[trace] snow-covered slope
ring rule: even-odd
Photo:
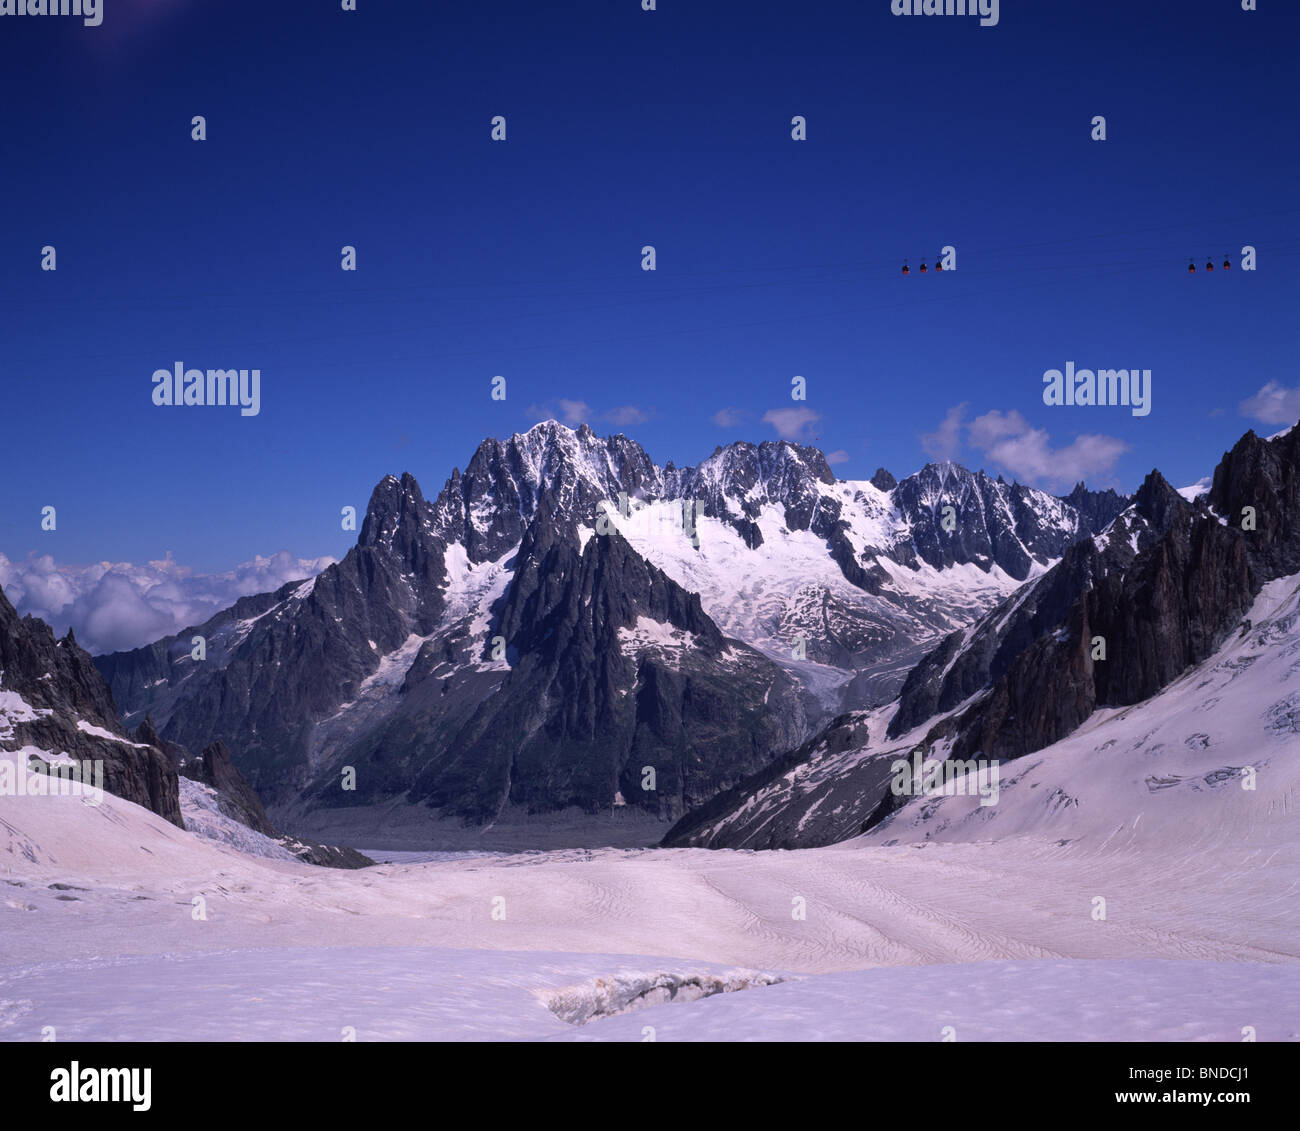
[[[797,853],[661,850],[534,853],[338,871],[250,855],[180,829],[140,807],[110,796],[94,807],[74,798],[0,797],[0,1040],[36,1040],[52,1024],[60,1040],[286,1039],[339,1041],[351,1027],[357,1039],[939,1039],[948,1025],[957,1039],[1237,1039],[1248,1024],[1262,1041],[1300,1039],[1300,902],[1293,897],[1300,853],[1287,825],[1260,806],[1205,843],[1025,834],[999,842],[876,844],[861,840]],[[618,1013],[640,996],[662,1001],[668,986],[730,990]],[[1108,900],[1105,921],[1091,914],[1098,893]]]
[[[689,591],[699,593],[704,609],[724,632],[756,647],[799,679],[832,711],[842,708],[852,682],[857,698],[889,699],[906,669],[948,632],[967,624],[1021,585],[996,564],[985,570],[969,562],[937,568],[921,560],[911,567],[899,564],[880,548],[907,541],[910,532],[903,518],[871,484],[838,483],[831,492],[842,497],[850,514],[866,488],[879,510],[869,516],[857,511],[861,522],[847,531],[861,559],[879,572],[872,592],[850,582],[828,549],[827,540],[809,530],[788,529],[781,506],[763,503],[752,521],[762,537],[762,547],[753,550],[734,526],[722,519],[697,514],[684,532],[680,501],[651,503],[625,516],[612,506],[605,521],[642,555]]]
[[[1108,844],[1159,845],[1228,839],[1263,849],[1295,838],[1300,816],[1300,574],[1267,583],[1239,628],[1214,656],[1188,671],[1155,697],[1131,707],[1099,709],[1069,738],[1002,767],[996,803],[958,792],[915,800],[869,833],[868,841],[992,839],[1031,834]],[[927,756],[941,760],[947,752],[940,743]]]
[[[1016,760],[970,759],[975,771],[957,777],[947,772],[944,784],[912,799],[869,831],[868,842],[998,839],[1026,834],[1119,843],[1250,836],[1275,845],[1294,836],[1300,785],[1300,574],[1268,582],[1240,626],[1211,658],[1192,668],[1151,699],[1128,707],[1099,709],[1071,736]],[[952,755],[952,737],[926,741],[971,705],[968,700],[894,738],[887,733],[898,704],[848,716],[758,780],[719,798],[712,811],[701,809],[682,843],[754,848],[831,844],[857,834],[912,772],[899,776],[899,763],[942,763]]]

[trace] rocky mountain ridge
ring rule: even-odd
[[[1300,429],[1265,441],[1250,431],[1221,459],[1208,492],[1188,500],[1153,470],[1129,506],[1103,532],[1068,548],[1053,569],[1031,581],[978,621],[949,635],[910,671],[897,702],[877,711],[848,714],[785,758],[683,819],[668,834],[664,843],[735,847],[799,847],[832,842],[879,825],[912,799],[892,789],[888,765],[915,752],[951,765],[1018,759],[1068,737],[1100,708],[1130,706],[1157,695],[1189,668],[1209,658],[1237,626],[1266,583],[1300,572]]]
[[[344,559],[315,578],[239,603],[209,621],[145,648],[96,660],[131,722],[151,712],[164,739],[196,750],[221,740],[257,792],[290,823],[309,811],[408,802],[475,824],[491,823],[506,810],[609,812],[626,806],[668,820],[707,800],[802,741],[838,708],[888,699],[926,643],[973,619],[1030,575],[1040,573],[1123,499],[1076,490],[1076,504],[945,463],[895,482],[882,470],[872,482],[839,481],[817,449],[784,442],[729,445],[695,468],[659,467],[635,441],[549,423],[502,441],[485,441],[431,503],[410,474],[382,479],[372,495],[357,543]],[[204,637],[206,658],[192,659],[192,637]],[[648,768],[656,787],[641,786]]]
[[[71,630],[60,640],[45,622],[31,616],[21,618],[0,590],[0,757],[26,768],[34,759],[45,766],[65,757],[86,765],[102,764],[104,790],[146,808],[183,828],[175,769],[164,753],[155,746],[134,742],[122,727],[112,697],[89,654],[79,647]]]

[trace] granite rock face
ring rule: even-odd
[[[386,478],[374,490],[356,547],[312,582],[287,584],[274,594],[245,600],[200,625],[141,649],[99,657],[96,662],[123,705],[129,723],[148,711],[161,723],[161,736],[190,750],[201,750],[214,740],[227,744],[258,795],[268,799],[303,788],[308,780],[307,755],[313,724],[343,703],[378,666],[380,657],[399,648],[413,634],[429,633],[439,622],[445,576],[442,541],[431,532],[432,512],[413,477]],[[204,638],[204,658],[194,659],[193,638]]]
[[[122,727],[109,689],[90,656],[76,644],[73,632],[58,640],[45,622],[32,617],[19,618],[9,600],[0,591],[0,755],[29,747],[84,762],[102,762],[104,790],[144,807],[182,828],[176,772],[166,754],[155,746],[134,743]]]
[[[494,634],[510,648],[489,694],[472,685],[477,673],[462,673],[444,694],[441,652],[417,661],[405,675],[403,700],[382,724],[339,753],[336,764],[376,767],[378,774],[358,771],[356,790],[344,795],[330,775],[308,797],[321,805],[367,804],[404,789],[409,799],[476,823],[490,820],[508,803],[536,812],[573,807],[595,812],[614,801],[673,817],[752,770],[794,740],[803,713],[796,685],[769,660],[741,644],[726,641],[692,596],[634,553],[619,536],[592,537],[582,549],[576,530],[545,522],[531,525],[514,559],[513,580],[499,607]],[[480,641],[471,662],[490,665],[491,641]],[[646,766],[654,771],[654,789],[641,787]]]

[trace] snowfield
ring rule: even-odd
[[[661,1039],[938,1039],[947,1025],[962,1039],[1239,1039],[1242,1026],[1253,1026],[1261,1040],[1300,1040],[1300,918],[1293,893],[1297,852],[1278,844],[1266,866],[1259,845],[1207,842],[1190,852],[1081,847],[1027,838],[991,843],[865,846],[858,842],[791,854],[685,850],[587,850],[449,859],[344,872],[255,857],[179,829],[113,796],[95,808],[74,797],[0,798],[0,1039],[37,1041],[51,1024],[61,1039],[339,1040],[350,1025],[359,1039],[646,1039],[645,1025]],[[664,988],[713,977],[747,985],[703,997]],[[596,1015],[577,1025],[547,1005],[561,990],[570,1015]],[[647,989],[651,996],[630,1014],[616,1011]],[[1107,919],[1092,918],[1096,895],[1107,898]]]
[[[1257,1040],[1300,1040],[1300,985],[1277,979],[1277,967],[1176,961],[1006,962],[871,969],[797,979],[690,963],[669,974],[627,956],[376,947],[315,947],[89,960],[7,971],[0,978],[0,1032],[6,1040],[40,1039],[41,1028],[52,1027],[58,1040],[157,1041],[342,1040],[774,1041],[1187,1040],[1239,1041],[1252,1029]]]
[[[61,1040],[427,1039],[688,1040],[1243,1040],[1300,1040],[1300,856],[1295,810],[1300,779],[1300,577],[1266,585],[1248,618],[1215,655],[1145,704],[1099,712],[1067,740],[1004,766],[997,805],[969,796],[921,797],[868,836],[802,852],[612,849],[516,853],[397,853],[378,867],[350,873],[290,861],[222,817],[202,786],[185,786],[186,832],[119,798],[0,796],[0,1040],[39,1040],[50,1025]],[[12,699],[0,705],[11,719],[27,708]]]
[[[603,517],[642,557],[700,598],[703,608],[724,634],[743,640],[788,670],[834,711],[855,669],[792,659],[791,641],[802,634],[812,641],[829,634],[867,649],[873,641],[894,640],[895,660],[905,674],[927,645],[933,645],[947,632],[975,620],[1022,584],[994,564],[987,572],[969,564],[937,569],[923,562],[913,571],[882,555],[884,550],[909,537],[906,521],[869,482],[842,482],[821,489],[840,503],[855,550],[883,570],[887,578],[879,597],[851,584],[828,552],[826,540],[806,530],[788,530],[782,505],[762,504],[755,522],[763,537],[762,553],[753,552],[733,526],[696,513],[686,530],[680,500],[650,502],[626,516],[608,505]],[[896,665],[875,663],[871,669],[881,676],[889,675]],[[1040,576],[1044,568],[1035,562],[1029,578]]]
[[[1300,783],[1300,578],[1293,576],[1265,584],[1242,624],[1212,657],[1187,671],[1155,697],[1130,707],[1098,709],[1077,731],[1045,750],[1003,764],[998,804],[985,807],[971,794],[931,798],[905,810],[870,834],[870,840],[949,840],[988,839],[1036,833],[1086,839],[1097,846],[1124,843],[1149,847],[1152,851],[1203,840],[1258,846],[1264,857],[1296,841]],[[1300,872],[1291,869],[1286,890],[1300,901]]]

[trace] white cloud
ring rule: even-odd
[[[558,400],[563,421],[569,427],[575,427],[587,421],[591,414],[590,406],[584,401],[562,399]]]
[[[734,428],[743,425],[749,415],[738,409],[728,407],[720,410],[711,417],[713,423],[720,428]]]
[[[1013,410],[1005,414],[997,410],[992,410],[972,420],[968,427],[968,442],[974,447],[982,451],[986,451],[1002,440],[1031,431],[1030,425],[1018,411]]]
[[[1240,415],[1273,425],[1294,424],[1300,419],[1300,387],[1288,388],[1270,380],[1255,394],[1239,403]]]
[[[637,425],[648,422],[651,418],[650,413],[635,405],[625,405],[610,410],[601,414],[602,419],[618,427],[625,427]]]
[[[922,434],[921,441],[923,449],[933,460],[950,460],[956,457],[961,447],[961,439],[960,434],[968,404],[962,403],[950,409],[937,429],[933,432]]]
[[[273,591],[289,581],[311,578],[336,561],[332,558],[299,559],[284,551],[266,557],[260,556],[222,573],[198,574],[170,558],[143,564],[101,562],[87,566],[57,565],[50,555],[33,555],[15,563],[0,553],[0,587],[19,613],[36,615],[50,624],[60,636],[71,626],[82,646],[95,653],[134,648],[206,620],[242,596]]]
[[[849,461],[850,457],[846,450],[837,450],[826,454],[827,462],[831,465],[838,465]]]
[[[1114,437],[1096,434],[1079,435],[1066,446],[1053,448],[1047,430],[1032,427],[1019,411],[992,410],[966,421],[967,403],[950,408],[936,431],[922,435],[922,446],[933,459],[953,459],[966,446],[984,454],[988,462],[999,467],[1016,479],[1027,483],[1068,486],[1080,481],[1092,481],[1111,472],[1119,458],[1131,448],[1127,443]]]
[[[821,414],[809,408],[784,408],[768,411],[762,416],[763,423],[772,424],[780,438],[788,440],[807,440],[809,427],[821,419]]]
[[[1066,486],[1082,481],[1091,482],[1112,471],[1116,462],[1129,448],[1128,444],[1114,437],[1094,434],[1078,435],[1068,446],[1051,448],[1049,435],[1045,430],[1028,428],[1015,434],[1004,434],[983,448],[989,461],[1011,473],[1017,480]]]
[[[575,428],[584,423],[606,422],[616,427],[622,428],[643,424],[653,419],[653,411],[632,404],[620,406],[604,411],[597,411],[586,401],[560,398],[555,403],[530,404],[526,410],[527,417],[534,422],[554,419],[560,421],[570,428]]]

